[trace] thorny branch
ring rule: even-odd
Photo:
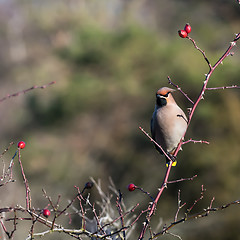
[[[206,90],[222,90],[227,89],[240,88],[240,86],[236,85],[231,85],[233,86],[226,86],[211,88],[206,88]]]
[[[198,143],[211,144],[207,141],[203,140],[196,140],[190,139],[186,141],[184,141],[183,140],[182,145],[192,142],[193,143]]]
[[[216,207],[212,207],[212,203],[214,199],[212,199],[208,208],[204,209],[201,211],[197,213],[190,216],[188,216],[188,212],[186,212],[184,217],[183,217],[179,220],[173,222],[158,233],[155,234],[153,238],[149,238],[152,239],[154,239],[161,235],[165,234],[166,232],[176,225],[190,220],[199,218],[206,217],[210,214],[209,213],[218,211],[223,210],[233,205],[235,205],[240,204],[240,199],[238,200],[233,201],[227,204]]]
[[[13,160],[17,154],[17,151],[16,151],[10,162],[9,166],[6,171],[5,167],[6,168],[4,161],[2,159],[3,168],[2,172],[2,176],[0,178],[0,182],[3,182],[1,183],[0,183],[0,187],[7,184],[11,182],[15,182],[15,181],[12,176],[13,176],[12,170],[14,162],[13,161]],[[1,159],[3,156],[10,148],[10,147],[15,143],[11,142],[8,147],[4,150],[0,156]]]
[[[190,99],[186,93],[177,85],[173,83],[170,77],[168,75],[168,80],[169,84],[173,85],[176,89],[180,91],[187,99],[190,103],[194,104],[194,101]]]
[[[31,207],[31,200],[30,189],[29,184],[24,172],[23,166],[21,161],[20,148],[18,150],[18,158],[19,164],[21,168],[21,172],[24,180],[26,192],[26,208],[28,211]]]
[[[186,204],[186,202],[182,204],[181,205],[181,200],[180,195],[181,191],[179,189],[178,194],[178,207],[177,211],[175,215],[174,221],[176,222],[178,218],[178,215],[180,211]]]
[[[234,39],[230,44],[230,45],[223,55],[222,55],[216,63],[212,66],[205,53],[202,49],[198,47],[195,41],[191,37],[187,36],[187,37],[193,44],[195,48],[199,51],[200,51],[203,56],[209,67],[209,71],[206,75],[202,88],[195,102],[194,102],[188,97],[186,93],[185,93],[176,85],[175,85],[183,94],[193,105],[191,109],[190,109],[187,128],[185,134],[184,132],[183,138],[184,138],[188,128],[190,124],[194,113],[200,101],[204,99],[204,95],[206,90],[207,90],[207,86],[211,76],[214,71],[223,61],[227,56],[231,55],[230,52],[232,49],[236,44],[240,37],[240,33],[238,33]],[[152,216],[153,215],[159,200],[163,192],[163,191],[166,187],[170,173],[173,161],[171,160],[170,159],[170,163],[166,171],[164,179],[156,197],[153,203],[149,208],[148,214],[147,215],[141,232],[138,239],[140,240],[143,239],[146,231],[149,226],[150,221]],[[174,153],[175,154],[172,155],[176,157],[184,142],[180,141],[177,148]],[[170,77],[168,77],[169,83],[173,85],[172,81],[171,81]],[[145,134],[153,141],[150,136],[146,133]],[[140,130],[144,132],[141,127],[140,126]],[[166,155],[167,155],[164,151],[163,152],[165,156]],[[162,147],[159,148],[162,150]]]
[[[41,86],[34,86],[30,88],[24,90],[11,94],[8,95],[0,99],[0,103],[10,98],[19,96],[20,95],[24,94],[35,89],[45,89],[47,87],[56,83],[56,81],[53,81],[49,83]]]
[[[194,180],[197,176],[197,175],[192,176],[194,177],[187,178],[183,178],[171,181],[166,182],[168,183],[168,184],[181,182],[184,181],[190,181]]]

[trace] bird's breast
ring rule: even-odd
[[[187,126],[186,117],[183,111],[176,105],[169,105],[164,107],[163,107],[156,110],[156,123],[155,121],[156,127],[156,139],[159,139],[159,141],[164,142],[165,147],[166,145],[166,150],[170,152],[175,148],[176,148],[178,144],[183,136],[186,130]]]

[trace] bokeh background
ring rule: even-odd
[[[13,141],[25,140],[27,146],[22,152],[22,160],[31,189],[33,203],[36,208],[44,208],[48,203],[41,192],[43,187],[55,201],[60,193],[62,207],[75,195],[74,184],[82,188],[90,177],[101,180],[103,189],[108,192],[109,176],[122,192],[127,208],[139,202],[144,210],[147,206],[148,200],[146,196],[137,192],[128,193],[126,186],[131,182],[142,187],[154,196],[160,186],[165,170],[165,160],[155,150],[152,144],[140,130],[139,126],[150,132],[149,124],[154,107],[155,93],[159,87],[168,86],[167,75],[195,100],[201,88],[208,66],[199,52],[194,49],[191,42],[178,36],[177,30],[183,28],[188,21],[192,27],[191,36],[206,53],[211,63],[215,63],[228,47],[229,43],[240,29],[240,7],[237,1],[224,0],[200,1],[178,0],[169,1],[123,0],[50,0],[46,1],[28,0],[0,0],[0,67],[0,97],[37,85],[42,85],[52,81],[57,83],[44,90],[35,90],[21,96],[9,99],[0,104],[1,120],[0,138],[2,151]],[[208,206],[212,197],[216,197],[213,206],[218,206],[240,198],[240,146],[240,91],[236,89],[206,92],[205,99],[199,105],[186,137],[210,141],[210,145],[188,143],[178,155],[178,166],[172,170],[170,178],[175,179],[199,175],[195,180],[170,185],[161,198],[156,214],[153,219],[153,230],[160,222],[168,224],[173,220],[177,207],[177,195],[180,188],[182,200],[189,207],[199,198],[202,184],[207,189],[202,200],[193,211],[196,212]],[[206,218],[195,220],[177,226],[171,231],[186,240],[211,239],[240,239],[240,206],[233,206],[224,211],[218,212]],[[236,47],[234,57],[228,57],[212,76],[209,86],[214,87],[235,84],[239,85],[240,63],[240,49]],[[1,188],[0,206],[13,206],[18,203],[23,205],[25,192],[19,167],[15,164],[15,177],[17,182]],[[25,239],[28,233],[25,224],[21,223],[14,239]],[[175,97],[186,113],[190,103],[179,93],[175,93]],[[4,156],[3,161],[7,164],[16,150],[16,145]],[[68,239],[65,235],[51,234],[44,239]],[[75,220],[70,227],[80,228],[80,220]],[[96,189],[92,189],[92,201],[98,198]],[[140,222],[132,239],[136,239],[138,228],[142,226]],[[165,235],[164,239],[173,239],[176,237]]]

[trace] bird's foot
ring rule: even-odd
[[[177,164],[176,157],[177,159],[177,157],[173,155],[168,152],[167,154],[172,161],[172,163],[173,161],[172,166],[176,166]],[[169,160],[166,164],[167,168],[169,165]]]
[[[177,157],[168,152],[167,153],[167,154],[169,157],[173,162],[177,160],[176,159]]]
[[[173,161],[172,165],[174,168],[177,164],[177,161]],[[170,162],[167,162],[166,165],[166,167],[168,167]]]

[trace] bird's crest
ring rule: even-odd
[[[168,94],[170,92],[172,92],[176,90],[167,87],[164,87],[160,88],[157,92],[157,96],[158,94],[164,96]]]

